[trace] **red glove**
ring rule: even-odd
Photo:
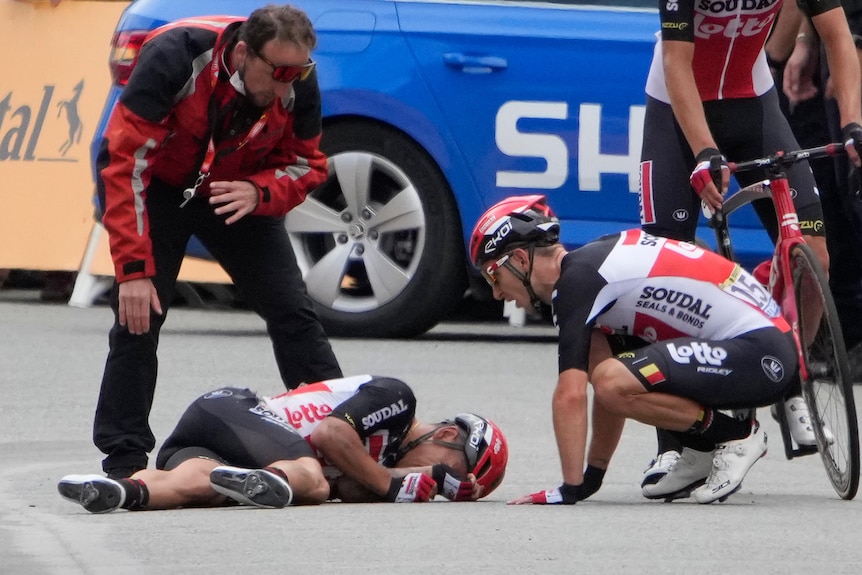
[[[436,495],[437,489],[437,484],[432,477],[426,474],[425,473],[410,473],[403,477],[394,477],[387,495],[386,499],[391,502],[401,503],[410,502],[425,502],[430,500]]]
[[[437,485],[438,491],[444,497],[452,501],[466,501],[472,499],[473,483],[469,481],[463,481],[459,478],[457,473],[449,466],[444,464],[437,464],[432,467],[432,475]]]
[[[690,182],[692,187],[699,197],[701,196],[704,189],[707,186],[711,183],[713,183],[710,171],[710,162],[706,161],[698,163],[690,176]]]
[[[718,150],[713,148],[706,148],[699,153],[696,158],[696,166],[690,177],[691,186],[701,200],[701,209],[705,218],[710,219],[721,209],[723,202],[723,197],[726,192],[730,179],[730,172],[725,158],[721,156]]]

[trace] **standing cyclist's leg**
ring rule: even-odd
[[[648,233],[659,236],[689,241],[694,241],[700,209],[699,199],[691,187],[689,178],[694,166],[694,157],[682,132],[675,120],[671,106],[647,96],[641,159],[640,214],[641,228]]]

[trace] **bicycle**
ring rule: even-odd
[[[791,327],[799,355],[799,369],[803,396],[808,406],[817,446],[797,446],[791,437],[782,399],[775,406],[787,459],[819,452],[831,484],[842,499],[850,500],[855,497],[859,484],[860,462],[858,422],[847,354],[835,306],[826,276],[819,261],[802,236],[784,167],[799,161],[837,155],[845,150],[841,143],[789,152],[782,152],[746,162],[727,162],[731,173],[754,169],[767,169],[768,179],[741,189],[726,198],[722,208],[710,218],[710,226],[714,228],[719,252],[728,259],[735,260],[727,220],[734,211],[758,199],[770,199],[775,209],[779,231],[771,264],[767,288]],[[714,176],[720,167],[717,161],[712,164]],[[811,301],[816,302],[811,310]]]

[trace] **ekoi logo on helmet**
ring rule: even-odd
[[[455,417],[454,421],[467,435],[464,448],[468,464],[468,471],[474,474],[477,484],[483,487],[483,497],[491,493],[502,481],[505,474],[508,458],[508,448],[506,440],[500,429],[492,421],[471,413],[461,413]]]
[[[478,269],[486,261],[499,257],[512,246],[517,247],[525,245],[551,245],[559,239],[559,223],[547,204],[543,195],[530,196],[514,196],[504,199],[490,208],[480,217],[473,230],[469,244],[469,252],[473,266]]]
[[[477,451],[481,448],[483,440],[485,436],[485,432],[487,425],[484,420],[478,420],[473,422],[472,429],[467,441],[467,444]]]
[[[511,220],[508,217],[484,246],[484,254],[493,254],[495,251],[498,244],[504,240],[513,229]]]

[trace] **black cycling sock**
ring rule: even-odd
[[[699,414],[695,422],[691,426],[688,431],[689,433],[699,435],[703,434],[712,424],[715,418],[716,410],[703,406],[700,410]]]
[[[673,432],[659,428],[656,428],[658,444],[658,454],[665,453],[669,451],[676,451],[681,453],[683,445],[680,442],[678,438]]]
[[[141,479],[120,479],[118,481],[124,490],[126,495],[121,508],[125,509],[134,510],[142,509],[147,506],[149,499],[149,493],[146,484]]]
[[[681,446],[692,449],[696,451],[705,452],[713,451],[715,448],[715,443],[706,439],[701,435],[684,432],[672,432]],[[681,449],[679,453],[683,453]]]
[[[716,444],[747,437],[751,432],[751,422],[748,420],[739,420],[735,418],[724,414],[716,410],[704,408],[704,418],[699,418],[697,422],[690,428],[689,433],[693,435],[699,435],[704,439]]]

